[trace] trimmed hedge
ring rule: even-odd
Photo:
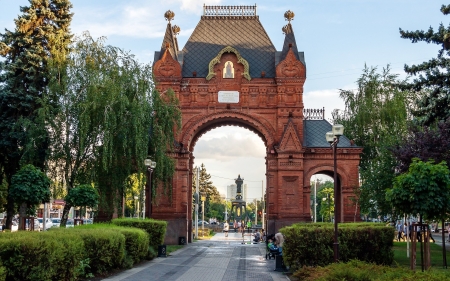
[[[304,266],[324,266],[333,263],[334,259],[334,252],[333,248],[334,238],[334,225],[330,223],[301,223],[282,228],[280,231],[285,237],[285,241],[283,247],[283,259],[289,266],[295,270]],[[380,224],[368,223],[341,223],[338,227],[339,253],[339,261],[344,262],[355,259],[371,263],[391,265],[393,261],[393,246],[394,228]]]
[[[148,254],[148,234],[143,230],[118,226],[110,224],[97,224],[93,225],[79,226],[72,228],[56,228],[46,232],[34,232],[22,231],[11,233],[0,233],[0,259],[2,263],[0,267],[0,280],[15,280],[77,280],[81,277],[91,277],[95,274],[103,273],[114,269],[131,267],[134,263],[143,260]]]
[[[76,280],[76,271],[83,257],[84,245],[82,240],[74,233],[61,236],[55,233],[24,232],[20,231],[16,233],[2,233],[0,236],[0,258],[6,271],[6,280]]]
[[[450,280],[450,272],[446,271],[428,270],[424,272],[417,271],[413,271],[408,268],[402,268],[389,266],[377,265],[356,260],[352,260],[346,263],[334,263],[324,267],[304,267],[296,271],[293,275],[295,280],[310,281],[324,281],[341,280],[364,281],[411,281],[422,280],[433,281]]]
[[[135,228],[123,227],[112,224],[102,224],[93,224],[83,225],[76,228],[79,229],[104,229],[105,227],[109,230],[113,230],[119,232],[124,235],[125,239],[125,252],[126,254],[124,258],[130,258],[133,264],[139,262],[147,257],[149,244],[149,240],[147,232],[143,230]]]
[[[121,226],[129,227],[133,227],[141,229],[147,232],[149,236],[149,245],[155,250],[157,250],[159,245],[161,245],[164,243],[164,239],[166,232],[167,226],[167,222],[165,221],[150,219],[143,219],[143,220],[128,218],[119,218],[117,219],[113,219],[111,222],[116,225]]]

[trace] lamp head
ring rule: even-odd
[[[144,163],[146,167],[149,167],[153,169],[156,167],[156,162],[151,160],[152,159],[148,158],[144,160]]]
[[[326,136],[326,138],[327,142],[332,143],[333,143],[334,139],[334,135],[332,131],[328,131],[330,132],[327,132],[325,136]]]
[[[336,124],[332,126],[332,132],[334,136],[339,137],[343,135],[344,131],[344,126],[340,124]]]

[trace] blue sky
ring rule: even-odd
[[[287,23],[283,15],[285,11],[290,10],[296,14],[292,23],[297,42],[298,50],[305,53],[307,77],[304,89],[304,108],[325,108],[329,120],[332,109],[344,109],[343,103],[339,98],[337,89],[353,89],[364,65],[383,67],[390,63],[393,72],[405,77],[402,65],[418,63],[436,56],[439,47],[433,44],[419,43],[413,44],[408,40],[400,38],[399,28],[406,30],[426,30],[430,26],[436,29],[441,21],[446,27],[450,19],[438,11],[444,2],[432,0],[297,0],[273,0],[269,1],[256,1],[257,13],[261,22],[277,50],[281,50],[284,38],[281,29]],[[181,30],[178,40],[181,50],[197,24],[203,11],[203,5],[254,5],[255,1],[189,0],[94,0],[72,0],[74,16],[71,29],[76,35],[87,30],[95,37],[106,36],[108,44],[120,47],[136,55],[141,63],[152,63],[154,52],[160,49],[167,22],[162,14],[169,9],[175,12],[175,17],[172,23],[180,26]],[[261,180],[265,180],[264,145],[257,136],[244,129],[233,127],[222,127],[204,135],[197,143],[195,150],[196,164],[205,163],[207,169],[213,176],[214,183],[223,194],[225,186],[234,182],[220,178],[235,178],[239,172],[246,179],[255,181],[255,183],[248,182],[251,197],[261,197]],[[0,27],[2,33],[4,28],[13,29],[15,19],[20,12],[18,7],[28,5],[28,0],[1,0]]]

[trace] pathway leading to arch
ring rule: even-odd
[[[265,243],[255,244],[242,244],[242,242],[250,242],[250,237],[245,235],[242,239],[242,234],[231,232],[227,238],[223,233],[219,233],[209,240],[203,240],[191,243],[165,258],[156,258],[138,267],[123,272],[113,277],[108,278],[103,280],[114,281],[130,281],[151,280],[180,281],[184,280],[189,281],[193,280],[200,281],[225,281],[244,280],[275,281],[290,280],[281,272],[274,271],[275,267],[275,259],[269,260],[265,258]]]

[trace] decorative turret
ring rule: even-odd
[[[298,51],[296,42],[293,30],[291,23],[292,20],[294,20],[295,15],[293,11],[287,10],[284,14],[285,20],[288,21],[288,24],[282,27],[283,34],[285,34],[285,38],[282,51],[281,54],[280,61],[284,60],[290,48],[292,48],[292,50],[297,60],[301,60],[298,54]]]

